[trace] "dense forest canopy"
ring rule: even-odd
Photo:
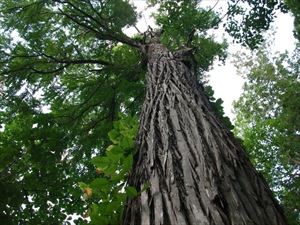
[[[234,105],[236,113],[235,130],[236,135],[242,138],[245,146],[253,162],[258,170],[262,172],[265,177],[286,210],[286,214],[290,219],[290,224],[297,224],[299,219],[299,205],[300,201],[299,196],[299,127],[300,127],[298,114],[299,110],[299,49],[298,47],[290,57],[287,52],[273,56],[268,50],[270,47],[266,46],[253,55],[241,54],[236,57],[236,64],[240,71],[239,73],[248,79],[244,86],[244,91],[239,99]]]
[[[144,192],[126,184],[132,165],[139,118],[145,95],[145,78],[147,58],[141,49],[149,43],[154,33],[150,26],[146,32],[129,37],[123,33],[124,29],[135,25],[141,16],[130,1],[119,0],[0,0],[0,83],[1,87],[0,104],[0,221],[4,224],[56,224],[69,223],[70,215],[80,215],[75,224],[119,224],[122,218],[123,208],[126,200]],[[253,161],[262,171],[273,188],[280,188],[278,196],[293,225],[299,221],[299,201],[295,201],[299,188],[299,169],[295,168],[299,161],[299,125],[298,121],[299,83],[299,61],[293,59],[287,68],[279,67],[288,56],[281,56],[271,64],[265,54],[260,52],[257,65],[251,65],[250,79],[254,88],[246,89],[245,98],[236,104],[241,109],[238,115],[237,133],[247,134],[248,125],[257,125],[250,135],[269,135],[278,134],[267,143],[249,136],[241,135]],[[197,0],[167,1],[148,0],[149,6],[159,5],[155,16],[157,26],[161,28],[160,41],[173,52],[192,53],[192,61],[181,59],[188,66],[193,65],[198,83],[202,84],[216,114],[229,129],[233,128],[228,118],[224,116],[221,99],[214,99],[212,88],[205,84],[205,75],[216,60],[224,60],[227,54],[226,49],[230,43],[215,41],[208,31],[216,29],[221,23],[225,24],[226,30],[236,41],[252,49],[259,49],[264,37],[261,32],[268,30],[276,11],[292,12],[295,17],[295,36],[299,38],[299,4],[297,0],[277,1],[228,0],[228,12],[217,12],[213,8],[201,8]],[[255,108],[247,109],[253,90],[267,88],[271,93],[274,89],[276,101],[264,105],[264,100]],[[267,152],[270,147],[279,157],[265,159],[265,155],[258,152]],[[258,123],[262,114],[270,114],[272,119],[266,118]],[[280,82],[273,77],[280,70]],[[264,92],[258,92],[262,98],[270,96]],[[262,73],[264,66],[268,66],[268,74]],[[289,183],[282,176],[286,172]],[[278,164],[285,170],[277,171]],[[269,133],[270,122],[274,131]],[[145,190],[152,184],[146,184]]]

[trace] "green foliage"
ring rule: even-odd
[[[156,19],[159,26],[160,25],[164,31],[162,38],[163,43],[170,47],[174,49],[180,47],[184,44],[188,42],[191,34],[196,30],[199,32],[204,32],[211,28],[215,28],[217,24],[218,18],[216,14],[212,11],[210,11],[197,7],[197,1],[164,1],[160,6],[156,15]]]
[[[143,98],[143,84],[144,70],[139,66],[140,56],[136,50],[108,37],[108,33],[118,34],[123,27],[134,23],[136,15],[127,1],[110,1],[102,6],[99,1],[92,1],[92,6],[86,1],[0,1],[1,15],[1,28],[4,28],[0,41],[0,62],[1,66],[0,79],[1,85],[5,91],[0,96],[0,119],[3,129],[0,133],[0,220],[7,224],[27,223],[32,224],[61,224],[69,214],[82,214],[87,204],[80,200],[82,192],[75,184],[81,182],[89,183],[96,177],[94,165],[90,162],[93,156],[102,154],[110,141],[107,134],[112,128],[112,124],[121,110],[132,115],[137,114]],[[106,17],[106,25],[101,24],[103,20],[99,20],[102,15]],[[120,3],[123,12],[116,12]]]
[[[92,162],[96,169],[95,170],[98,176],[88,184],[80,183],[80,188],[84,191],[89,189],[93,193],[86,197],[86,201],[90,202],[88,212],[88,216],[90,216],[91,222],[90,224],[120,224],[123,207],[126,199],[136,197],[138,194],[134,187],[126,186],[127,178],[132,166],[134,150],[134,145],[138,127],[137,118],[123,115],[120,115],[120,119],[114,122],[113,128],[108,134],[110,140],[113,144],[108,146],[103,156],[97,156],[92,159]]]
[[[220,43],[216,42],[213,37],[209,37],[206,33],[207,30],[217,28],[219,23],[219,16],[213,11],[201,8],[198,6],[197,1],[162,1],[157,13],[154,15],[159,26],[163,28],[163,33],[161,37],[161,42],[165,44],[169,49],[176,50],[186,46],[195,48],[194,56],[198,66],[203,71],[207,71],[215,58],[217,58],[222,61],[227,57],[226,52],[227,46],[226,42]]]
[[[256,55],[251,57],[241,54],[237,57],[236,62],[241,74],[244,74],[248,80],[244,87],[244,91],[241,97],[235,104],[236,119],[235,126],[235,133],[243,139],[243,143],[257,169],[261,171],[283,206],[290,223],[289,224],[298,224],[300,216],[299,207],[300,200],[299,195],[300,190],[299,169],[300,157],[299,153],[300,143],[300,121],[299,119],[300,105],[299,60],[299,49],[297,49],[293,57],[290,59],[286,53],[273,57],[265,50],[258,51]]]
[[[262,43],[264,39],[263,32],[269,29],[271,24],[274,20],[276,11],[287,12],[287,6],[280,0],[256,1],[258,0],[231,0],[228,4],[227,22],[225,25],[226,31],[234,37],[236,41],[240,43],[253,49],[258,47],[258,45]]]
[[[100,0],[100,7],[98,8],[95,7],[95,10],[99,10],[99,12],[102,7],[101,14],[102,19],[104,19],[110,28],[111,29],[122,30],[120,29],[126,26],[133,25],[136,23],[137,16],[135,10],[135,9],[130,3],[129,5],[129,1],[119,0],[115,0],[111,1],[107,1],[106,3],[102,3],[102,6]]]
[[[227,32],[234,37],[236,41],[240,43],[253,49],[257,48],[264,40],[264,31],[267,31],[272,23],[276,17],[276,13],[281,12],[285,13],[290,12],[292,13],[295,19],[294,21],[295,37],[300,41],[300,23],[299,25],[300,17],[300,4],[298,0],[270,0],[266,1],[248,0],[231,0],[228,4],[227,23],[223,26],[225,26]]]
[[[227,52],[226,52],[228,45],[225,41],[222,43],[215,42],[212,37],[208,37],[201,36],[194,38],[193,45],[196,46],[202,46],[198,48],[197,47],[194,55],[197,63],[201,71],[208,71],[215,60],[218,60],[224,63],[227,56]]]
[[[292,13],[294,16],[294,28],[295,32],[294,34],[297,39],[300,40],[300,2],[296,0],[285,0],[284,2],[288,8]]]

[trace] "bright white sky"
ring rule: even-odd
[[[242,91],[242,88],[244,81],[238,74],[234,66],[231,62],[232,58],[229,56],[226,61],[225,65],[215,65],[213,69],[209,73],[209,83],[214,89],[216,98],[222,98],[225,113],[233,122],[234,116],[232,109],[233,109],[232,105],[233,101],[238,99]],[[281,13],[277,15],[274,25],[276,33],[273,52],[274,51],[284,52],[285,50],[292,51],[294,48],[295,40],[293,36],[293,19],[290,15]],[[154,26],[154,21],[151,17],[151,14],[156,10],[152,8],[146,9],[146,0],[133,0],[139,12],[142,12],[142,17],[137,26],[140,31],[143,32],[147,30],[148,25]],[[218,2],[214,10],[220,9],[225,13],[227,12],[227,0],[204,0],[200,3],[205,7],[211,8]],[[221,29],[213,31],[213,33],[221,42],[223,35],[230,40],[229,36]],[[236,44],[230,44],[229,50],[229,54],[233,54],[241,50],[241,46]],[[137,33],[136,32],[135,28],[125,30],[127,34]]]

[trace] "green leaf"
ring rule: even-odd
[[[133,198],[137,196],[138,194],[137,190],[133,187],[129,186],[127,187],[126,188],[126,193],[129,197]]]
[[[118,131],[114,129],[115,130],[111,130],[108,134],[109,138],[114,144],[118,144],[119,142],[120,135]]]
[[[81,189],[86,189],[84,188],[90,187],[88,185],[82,182],[78,182],[78,184]]]
[[[111,162],[109,158],[105,156],[99,156],[92,158],[91,161],[95,166],[103,169],[108,168]]]

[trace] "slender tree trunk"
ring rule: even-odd
[[[149,45],[147,52],[148,59],[147,88],[146,98],[143,106],[137,143],[137,152],[132,173],[129,180],[129,185],[135,186],[140,192],[148,182],[151,185],[136,198],[129,199],[125,207],[123,225],[246,225],[281,225],[286,224],[283,213],[263,178],[257,173],[239,144],[228,129],[224,127],[215,116],[203,91],[197,83],[194,73],[182,60],[184,52],[173,54],[160,44],[154,43]]]

